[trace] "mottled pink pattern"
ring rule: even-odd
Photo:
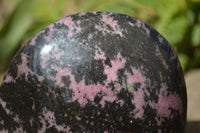
[[[71,80],[75,82],[71,82],[71,88],[73,88],[74,94],[73,101],[79,100],[77,101],[79,102],[81,106],[86,106],[84,105],[88,103],[88,100],[93,101],[94,101],[94,99],[97,95],[97,94],[101,92],[104,95],[101,100],[100,103],[102,106],[103,108],[105,104],[105,101],[112,102],[117,99],[116,95],[115,95],[119,90],[116,89],[112,91],[111,88],[106,87],[106,85],[97,84],[95,85],[85,85],[85,81],[83,80],[78,83],[72,78],[74,77],[71,77]]]
[[[183,132],[185,124],[186,114],[186,94],[184,81],[180,65],[175,52],[168,42],[154,30],[144,23],[134,18],[119,14],[111,13],[91,13],[82,13],[66,17],[48,26],[37,34],[29,43],[16,57],[14,62],[8,70],[4,78],[3,84],[0,89],[0,105],[4,113],[0,115],[1,132],[37,132],[41,133],[46,132],[63,132],[67,133],[72,132],[102,132],[106,133],[111,132],[135,132],[139,131],[160,133],[163,132]],[[62,116],[65,118],[58,120],[57,116]],[[12,119],[6,119],[8,115]],[[34,104],[40,103],[39,107]],[[173,85],[173,89],[168,87]],[[33,113],[29,113],[32,108]],[[117,114],[117,117],[113,116]]]
[[[104,67],[104,71],[107,76],[107,79],[106,84],[107,84],[113,81],[117,81],[118,79],[117,72],[120,68],[121,69],[125,67],[126,60],[122,57],[121,53],[118,53],[114,60],[109,61],[111,62],[111,67],[107,65],[104,63],[103,62]],[[100,103],[104,108],[105,104],[105,100],[106,101],[112,102],[116,100],[116,96],[117,92],[121,91],[120,90],[120,86],[116,84],[115,86],[115,90],[113,91],[111,91],[111,90],[107,88],[103,88],[103,92],[107,95],[105,97],[104,95],[100,102]],[[104,61],[106,60],[105,53],[99,48],[98,47],[98,52],[97,50],[94,58],[97,60],[101,60]],[[120,100],[116,102],[119,103],[120,103],[121,106],[123,106],[124,102],[123,100]]]
[[[53,29],[53,25],[49,25],[45,28],[49,28],[49,33],[48,31],[49,35],[48,36],[44,36],[44,37],[49,43],[51,41],[52,37]],[[35,36],[31,39],[30,44],[30,45],[35,46],[36,45],[36,41],[37,37],[41,35],[42,34],[44,34],[45,30],[46,29],[42,30]]]
[[[88,40],[91,40],[93,38],[93,34],[89,34],[88,36]]]
[[[7,103],[5,102],[0,98],[0,103],[5,111],[6,111],[7,114],[10,114],[10,111],[6,106]]]
[[[115,81],[117,81],[118,80],[117,73],[118,70],[124,68],[126,61],[121,55],[119,52],[118,54],[114,60],[111,60],[111,63],[112,67],[108,66],[105,66],[105,70],[104,71],[107,76],[107,78],[108,82]]]
[[[99,31],[103,32],[104,35],[106,32],[108,33],[121,35],[119,36],[123,37],[122,31],[124,30],[120,29],[119,25],[117,24],[118,22],[119,21],[115,20],[111,17],[109,15],[103,14],[102,16],[102,20],[105,24],[109,25],[112,29],[113,30],[109,30],[108,27],[107,29],[105,25],[101,24],[95,24],[95,28]]]
[[[13,118],[14,121],[18,123],[22,122],[21,121],[18,115],[15,115]]]
[[[65,76],[69,76],[71,81],[70,88],[72,88],[74,93],[73,93],[74,95],[72,100],[75,101],[77,100],[80,104],[82,106],[86,106],[84,105],[88,103],[88,100],[93,101],[94,101],[94,99],[100,92],[104,95],[101,100],[100,103],[102,106],[103,108],[104,106],[106,101],[111,102],[112,102],[115,100],[117,100],[117,98],[116,94],[120,91],[120,87],[117,85],[115,85],[115,89],[114,90],[110,90],[112,89],[106,86],[108,86],[108,82],[105,83],[105,85],[99,84],[86,85],[84,80],[83,80],[78,83],[76,81],[74,75],[72,75],[70,70],[68,68],[64,68],[62,69],[56,66],[52,66],[52,70],[53,69],[57,71],[57,73],[54,79],[56,84],[57,85],[61,87],[65,87],[63,83],[62,82],[62,77]]]
[[[107,66],[105,70],[105,74],[107,75],[107,80],[108,82],[115,81],[118,79],[116,72],[117,72],[117,69]]]
[[[41,124],[42,122],[42,126],[38,131],[38,133],[42,133],[46,131],[46,129],[47,129],[54,126],[59,132],[61,131],[63,132],[70,133],[68,126],[67,128],[64,128],[65,125],[61,125],[63,126],[57,124],[56,121],[56,119],[54,115],[54,112],[52,112],[48,110],[45,108],[44,108],[41,116],[39,116],[40,122]]]
[[[42,31],[38,33],[38,35],[35,36],[31,39],[30,44],[30,45],[35,46],[36,43],[35,42],[39,34],[42,33]]]
[[[116,58],[113,60],[111,60],[111,62],[112,66],[118,69],[120,69],[124,67],[126,62],[126,61],[122,56],[120,53],[118,53]]]
[[[144,100],[145,94],[148,96],[150,95],[148,91],[146,90],[145,85],[145,81],[147,80],[145,76],[143,76],[141,72],[135,68],[133,66],[131,69],[133,73],[133,76],[131,73],[127,72],[125,73],[127,76],[127,84],[132,84],[139,83],[141,84],[140,88],[137,89],[139,90],[134,90],[136,89],[132,88],[133,97],[132,102],[134,106],[135,104],[135,108],[132,113],[135,113],[134,118],[139,119],[137,118],[141,119],[142,118],[144,114],[144,110],[143,107],[145,104],[145,98]],[[141,89],[144,88],[145,90]]]
[[[41,57],[42,58],[41,63],[41,65],[44,69],[47,65],[47,61],[49,60],[50,55],[46,55]]]
[[[117,75],[117,71],[120,69],[124,68],[126,61],[121,55],[122,54],[118,53],[114,60],[111,60],[111,65],[112,67],[109,66],[104,64],[104,69],[105,67],[104,71],[107,76],[107,80],[108,82],[115,81],[118,79]],[[98,47],[96,47],[96,49],[94,59],[96,60],[100,60],[104,61],[106,60],[105,53]]]
[[[74,23],[71,17],[70,16],[65,18],[63,19],[65,20],[61,20],[59,21],[63,21],[64,24],[71,28],[72,27],[74,26]]]
[[[100,25],[96,24],[95,27],[98,31],[103,31],[105,29]]]
[[[116,86],[114,90],[111,90],[111,88],[107,88],[106,87],[102,88],[102,93],[103,91],[104,95],[101,100],[100,103],[102,106],[103,107],[105,107],[105,103],[106,101],[109,102],[113,103],[113,102],[118,100],[117,95],[116,95],[120,90],[121,89],[117,87]]]
[[[111,26],[111,27],[114,31],[114,33],[119,34],[122,38],[123,36],[122,31],[124,30],[120,29],[119,25],[118,24],[117,25],[118,21],[113,19],[111,16],[104,14],[102,16],[102,21],[103,21],[107,24]]]
[[[95,47],[96,51],[95,49],[95,54],[94,59],[97,60],[106,60],[106,57],[104,52],[97,46]]]
[[[63,68],[63,69],[59,67],[55,66],[51,66],[51,68],[57,71],[57,73],[55,77],[53,77],[53,81],[54,80],[56,85],[60,87],[64,87],[65,86],[63,82],[62,81],[62,77],[67,76],[71,76],[72,78],[71,72],[67,69],[69,68]],[[73,78],[74,80],[74,77]]]
[[[51,59],[54,59],[59,60],[62,55],[63,55],[63,51],[59,51],[55,48],[52,48],[51,50],[46,53],[41,53],[41,60],[42,58],[41,63],[41,64],[44,69],[47,65],[47,61]],[[44,46],[43,50],[45,48]]]
[[[144,111],[143,107],[145,104],[144,95],[144,91],[141,89],[136,90],[138,91],[133,91],[133,96],[134,98],[132,100],[133,105],[135,105],[135,108],[133,112],[135,112],[135,115],[134,116],[136,119],[139,118],[141,119],[144,113]]]
[[[127,72],[126,71],[127,79],[127,83],[130,84],[137,83],[141,83],[142,87],[144,87],[144,83],[146,79],[146,77],[144,77],[140,71],[133,67],[131,69],[133,73],[133,76],[131,73]]]
[[[172,117],[171,115],[171,111],[170,108],[174,109],[179,111],[179,113],[183,113],[183,110],[181,98],[176,94],[171,94],[173,93],[167,94],[167,90],[168,88],[166,84],[164,82],[162,85],[162,88],[160,88],[160,93],[158,95],[159,99],[158,97],[158,103],[152,103],[151,106],[155,109],[156,109],[159,115],[159,116],[163,117],[167,117],[168,118]]]
[[[137,21],[136,26],[140,28],[141,26],[142,30],[143,28],[149,37],[150,35],[150,31],[145,25],[142,21],[138,20]]]
[[[84,80],[80,81],[82,82],[76,83],[76,81],[75,81],[71,83],[71,87],[72,87],[74,91],[74,94],[73,101],[79,100],[77,101],[82,105],[80,106],[85,106],[83,105],[87,104],[88,100],[89,100],[93,101],[98,92],[100,92],[103,86],[99,84],[95,86],[96,85],[85,85],[85,81]],[[71,79],[73,80],[72,77]]]
[[[11,76],[8,74],[4,75],[6,76],[4,80],[2,81],[2,85],[4,83],[8,83],[13,82],[14,84],[15,80],[12,76]]]
[[[53,27],[55,25],[49,25],[45,28],[49,28],[48,36],[45,36],[45,39],[49,42],[50,42],[52,38],[52,34],[54,30]]]
[[[111,26],[112,29],[117,29],[115,28],[119,25],[117,25],[117,21],[116,20],[112,20],[114,19],[109,16],[105,14],[103,14],[102,17],[102,21],[103,21],[107,24]]]
[[[121,99],[122,100],[118,100],[117,103],[119,103],[121,107],[124,105],[125,101]]]
[[[28,61],[28,56],[25,54],[21,54],[21,56],[22,64],[16,66],[18,67],[17,72],[17,76],[15,80],[18,79],[24,72],[26,80],[27,80],[28,73],[29,74],[37,76],[37,78],[40,82],[44,80],[44,77],[37,74],[32,71],[28,68],[28,63],[27,65]]]
[[[69,27],[68,33],[67,37],[70,38],[72,38],[75,33],[77,33],[81,32],[81,27],[75,24],[75,23],[70,16],[68,17],[67,17],[56,22],[59,23],[61,23],[59,22],[63,23]]]
[[[28,76],[29,69],[27,65],[28,61],[27,57],[28,58],[29,57],[25,54],[21,54],[22,64],[18,65],[18,69],[17,74],[18,76],[16,77],[20,77],[21,75],[21,74],[25,73],[26,78],[27,80],[27,74]]]

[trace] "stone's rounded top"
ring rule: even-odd
[[[7,72],[0,88],[0,121],[0,130],[12,132],[16,131],[27,132],[122,132],[136,132],[140,133],[147,132],[184,132],[186,117],[186,106],[187,100],[184,79],[180,64],[174,51],[170,44],[157,32],[152,28],[141,21],[125,15],[115,13],[101,12],[86,12],[65,17],[51,24],[45,28],[29,41],[14,59]]]

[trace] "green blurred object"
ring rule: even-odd
[[[113,12],[125,14],[134,17],[143,21],[153,27],[165,37],[172,45],[178,54],[181,64],[185,72],[194,68],[200,68],[200,0],[169,0],[165,1],[155,0],[147,1],[149,0],[2,0],[3,2],[18,3],[15,10],[9,15],[7,19],[3,21],[4,24],[2,29],[0,31],[0,69],[10,62],[11,58],[17,50],[21,44],[28,40],[49,24],[65,16],[80,12],[93,11],[100,11]]]
[[[192,39],[194,46],[200,46],[200,24],[196,24],[193,28]]]
[[[18,5],[9,18],[7,22],[2,29],[0,33],[0,64],[4,64],[10,57],[16,49],[20,42],[27,29],[30,25],[31,22],[33,18],[33,13],[35,4],[35,0],[31,0],[27,1],[28,0],[22,0],[22,1],[18,3]]]

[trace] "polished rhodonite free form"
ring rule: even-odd
[[[123,132],[144,133],[148,132],[157,133],[182,133],[185,131],[186,113],[186,106],[187,100],[184,79],[180,64],[173,49],[165,39],[152,28],[137,19],[124,15],[112,13],[91,12],[81,13],[66,17],[49,25],[40,32],[26,44],[22,50],[17,54],[10,66],[5,76],[0,88],[0,132],[25,132],[29,133],[42,132],[64,132],[68,133],[73,132]]]

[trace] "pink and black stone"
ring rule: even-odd
[[[181,133],[185,132],[187,98],[184,79],[180,64],[173,49],[167,41],[156,31],[144,23],[134,18],[124,15],[112,13],[90,12],[69,16],[51,24],[45,28],[29,41],[20,52],[16,55],[5,76],[0,88],[0,132],[25,132],[29,133],[56,132],[64,133],[79,132],[113,132],[125,132],[144,133],[148,132],[155,133]]]

